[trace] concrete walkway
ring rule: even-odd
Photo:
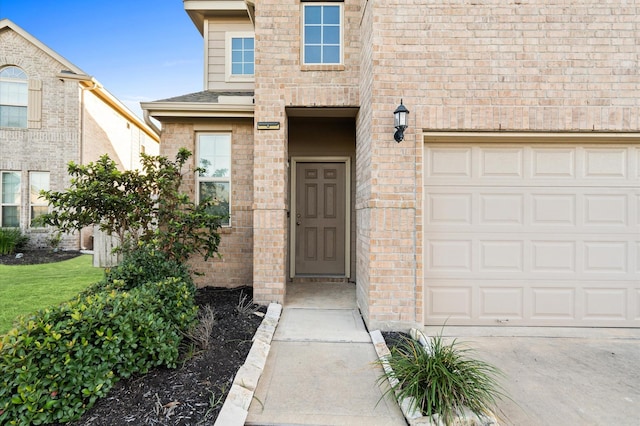
[[[385,397],[376,382],[383,371],[372,363],[378,358],[356,306],[355,297],[355,285],[344,283],[289,284],[283,312],[272,343],[266,366],[258,384],[246,421],[246,425],[407,425],[396,401],[389,397]],[[317,292],[318,286],[324,286],[323,291]]]

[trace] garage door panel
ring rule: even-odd
[[[479,290],[480,306],[479,313],[479,318],[484,319],[493,319],[497,321],[514,320],[522,320],[524,316],[523,311],[524,290],[520,287],[481,287]]]
[[[479,156],[480,162],[479,173],[481,177],[501,177],[524,178],[523,157],[524,153],[522,148],[495,148],[480,148]]]
[[[567,275],[574,279],[600,280],[605,273],[610,280],[621,280],[638,279],[638,272],[640,268],[640,242],[634,241],[638,236],[628,234],[606,235],[608,240],[602,241],[603,236],[596,234],[583,234],[568,235],[556,233],[458,233],[450,232],[445,236],[427,238],[425,244],[425,278],[506,279],[522,279],[523,272],[536,279],[547,279],[557,276],[567,280]]]
[[[633,186],[640,177],[640,171],[637,166],[640,162],[640,150],[634,146],[609,146],[605,147],[591,146],[584,147],[572,145],[535,145],[520,147],[497,145],[469,146],[470,145],[444,146],[439,144],[428,146],[425,152],[425,184],[448,185],[453,183],[475,185],[500,185],[507,181],[518,181],[524,186],[547,186],[552,187],[571,186],[605,186],[616,185]]]
[[[619,145],[473,145],[439,144],[435,146],[425,145],[425,203],[424,230],[425,252],[425,320],[432,323],[491,325],[495,324],[561,326],[640,326],[640,169],[640,147]],[[448,165],[439,162],[452,160]]]
[[[465,147],[463,148],[435,148],[430,150],[426,159],[425,175],[428,177],[465,177],[469,178],[472,176],[471,157],[471,147]]]
[[[585,205],[584,209],[585,213],[584,219],[585,225],[595,225],[628,226],[627,208],[629,196],[626,194],[585,194],[584,199]]]
[[[481,224],[518,225],[524,224],[524,210],[525,206],[524,195],[520,194],[513,194],[479,193],[480,210],[481,214],[479,220]]]
[[[428,223],[435,224],[439,226],[446,225],[452,225],[456,226],[463,225],[472,225],[472,209],[473,204],[471,193],[428,193],[426,203],[428,207],[426,211]]]
[[[563,241],[537,240],[531,242],[532,250],[532,259],[531,272],[536,273],[565,273],[576,274],[576,256],[577,250],[575,241]]]
[[[578,317],[576,310],[576,289],[568,287],[542,288],[537,287],[532,289],[532,295],[531,300],[532,310],[531,318],[534,320],[557,320],[563,322],[571,321]]]
[[[538,226],[545,226],[550,225],[575,227],[577,219],[576,214],[577,195],[568,193],[537,193],[533,192],[531,195],[532,210],[531,221],[531,225]]]
[[[542,283],[531,280],[477,280],[471,285],[466,285],[469,281],[433,279],[425,294],[425,305],[428,324],[467,325],[506,325],[521,326],[525,325],[558,326],[601,326],[622,327],[631,325],[640,318],[637,308],[640,303],[640,292],[635,281],[612,282],[602,281],[587,282],[572,280],[548,280]]]
[[[627,289],[623,288],[587,288],[585,291],[585,310],[584,319],[595,319],[624,320],[627,318]]]
[[[430,317],[444,320],[443,323],[451,318],[456,319],[472,319],[472,288],[469,286],[435,286],[428,289],[426,308],[427,313]]]
[[[584,244],[584,271],[587,273],[594,273],[598,274],[607,273],[620,274],[628,271],[628,246],[626,242],[616,241],[586,241]]]
[[[436,187],[426,186],[428,192],[425,196],[425,230],[442,232],[448,229],[455,231],[467,230],[475,232],[509,232],[526,230],[532,232],[594,233],[634,233],[640,225],[640,218],[636,211],[640,203],[640,196],[631,193],[639,190],[621,189],[562,188],[517,187],[519,188],[490,187]]]
[[[429,270],[436,272],[465,272],[470,273],[472,270],[472,241],[468,239],[464,240],[431,240],[427,243],[426,252],[427,263]]]
[[[584,155],[584,178],[628,178],[628,173],[627,160],[628,148],[586,148]]]
[[[574,180],[576,176],[576,148],[531,148],[531,149],[530,159],[532,165],[531,177],[535,179],[569,179]]]
[[[524,258],[524,241],[508,241],[502,240],[492,241],[480,240],[479,245],[480,254],[479,272],[523,272],[525,261]]]

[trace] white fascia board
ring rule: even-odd
[[[225,11],[245,11],[246,9],[244,0],[184,0],[184,9],[187,11],[200,11],[204,12]]]
[[[218,15],[226,15],[249,14],[250,13],[244,0],[184,0],[183,5],[185,10],[200,33],[204,36],[204,22],[207,17]]]
[[[166,117],[182,117],[205,118],[215,117],[234,118],[254,118],[254,105],[244,104],[197,103],[163,102],[140,103],[143,110],[148,110],[150,115],[155,118]]]

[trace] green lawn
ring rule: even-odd
[[[0,265],[0,335],[5,333],[12,328],[13,322],[18,316],[32,313],[42,308],[59,304],[72,298],[89,285],[100,280],[103,275],[103,269],[92,267],[92,257],[88,255],[83,255],[72,259],[60,262],[36,265]]]

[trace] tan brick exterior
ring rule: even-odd
[[[418,2],[392,1],[363,1],[361,27],[362,46],[360,91],[361,105],[358,126],[358,267],[358,299],[370,325],[384,327],[420,322],[423,314],[422,215],[422,131],[545,131],[550,132],[639,131],[640,79],[637,66],[639,28],[637,24],[638,9],[617,1],[556,2],[510,3],[494,0],[473,2],[422,0]],[[397,146],[392,140],[392,113],[400,97],[411,112],[406,140]]]
[[[474,2],[423,0],[416,2],[396,1],[367,3],[377,18],[374,31],[383,44],[375,52],[377,94],[389,100],[389,109],[398,102],[397,97],[401,94],[412,113],[413,132],[422,129],[553,131],[635,131],[640,127],[638,108],[639,75],[638,70],[638,8],[624,1],[612,0],[513,2],[490,0]]]
[[[203,122],[167,122],[163,123],[161,154],[173,159],[180,148],[185,147],[195,154],[189,160],[187,165],[188,169],[184,170],[183,190],[195,198],[195,168],[196,138],[198,133],[218,132],[231,134],[232,143],[231,186],[231,225],[220,229],[221,239],[219,250],[220,258],[213,258],[206,261],[200,257],[194,257],[190,265],[197,274],[193,277],[198,286],[236,287],[252,285],[253,239],[253,164],[254,160],[253,137],[253,122],[246,120],[226,120],[222,123],[218,120]]]
[[[0,68],[11,65],[20,67],[27,75],[31,86],[41,88],[35,98],[30,95],[28,107],[30,120],[27,129],[0,128],[0,171],[19,171],[21,178],[20,226],[30,237],[30,245],[36,247],[47,247],[46,239],[51,233],[50,229],[30,228],[29,181],[29,171],[50,172],[50,190],[59,191],[69,186],[70,178],[67,173],[67,164],[71,161],[83,164],[95,160],[101,155],[107,153],[124,168],[138,168],[140,147],[145,145],[149,154],[158,154],[158,142],[145,134],[136,123],[119,113],[109,104],[82,86],[76,78],[61,78],[60,71],[75,69],[72,64],[64,63],[54,57],[55,53],[42,46],[37,45],[37,41],[12,24],[0,27]],[[65,249],[91,248],[89,233],[81,243],[79,233],[63,236],[61,247]],[[39,116],[40,120],[31,120],[32,115]]]
[[[640,28],[637,23],[638,7],[621,0],[511,2],[484,0],[471,3],[458,0],[344,0],[344,64],[337,66],[306,66],[301,63],[301,12],[303,3],[299,0],[266,0],[255,3],[255,121],[279,121],[280,130],[253,130],[252,194],[251,207],[253,234],[253,269],[243,265],[242,276],[253,276],[254,296],[257,302],[284,301],[288,276],[288,220],[290,187],[288,161],[299,152],[330,155],[331,147],[322,152],[323,120],[328,119],[324,107],[355,107],[355,152],[345,144],[339,151],[353,157],[354,270],[358,303],[370,328],[402,328],[423,323],[423,136],[431,132],[638,132],[640,127],[640,77],[638,71]],[[393,112],[402,98],[410,113],[405,140],[399,144],[393,140]],[[297,125],[301,108],[305,108],[305,126],[316,134],[306,140]]]
[[[284,107],[312,106],[319,107],[334,106],[345,107],[358,105],[358,52],[359,48],[357,24],[359,17],[357,5],[347,1],[344,8],[345,38],[344,67],[305,67],[301,65],[300,39],[301,6],[299,1],[272,1],[261,2],[256,11],[255,38],[256,42],[255,61],[255,121],[278,121],[282,124],[281,131],[256,131],[255,139],[254,200],[255,236],[254,271],[254,297],[261,301],[283,301],[287,271],[288,242],[287,237],[288,177],[287,116]]]

